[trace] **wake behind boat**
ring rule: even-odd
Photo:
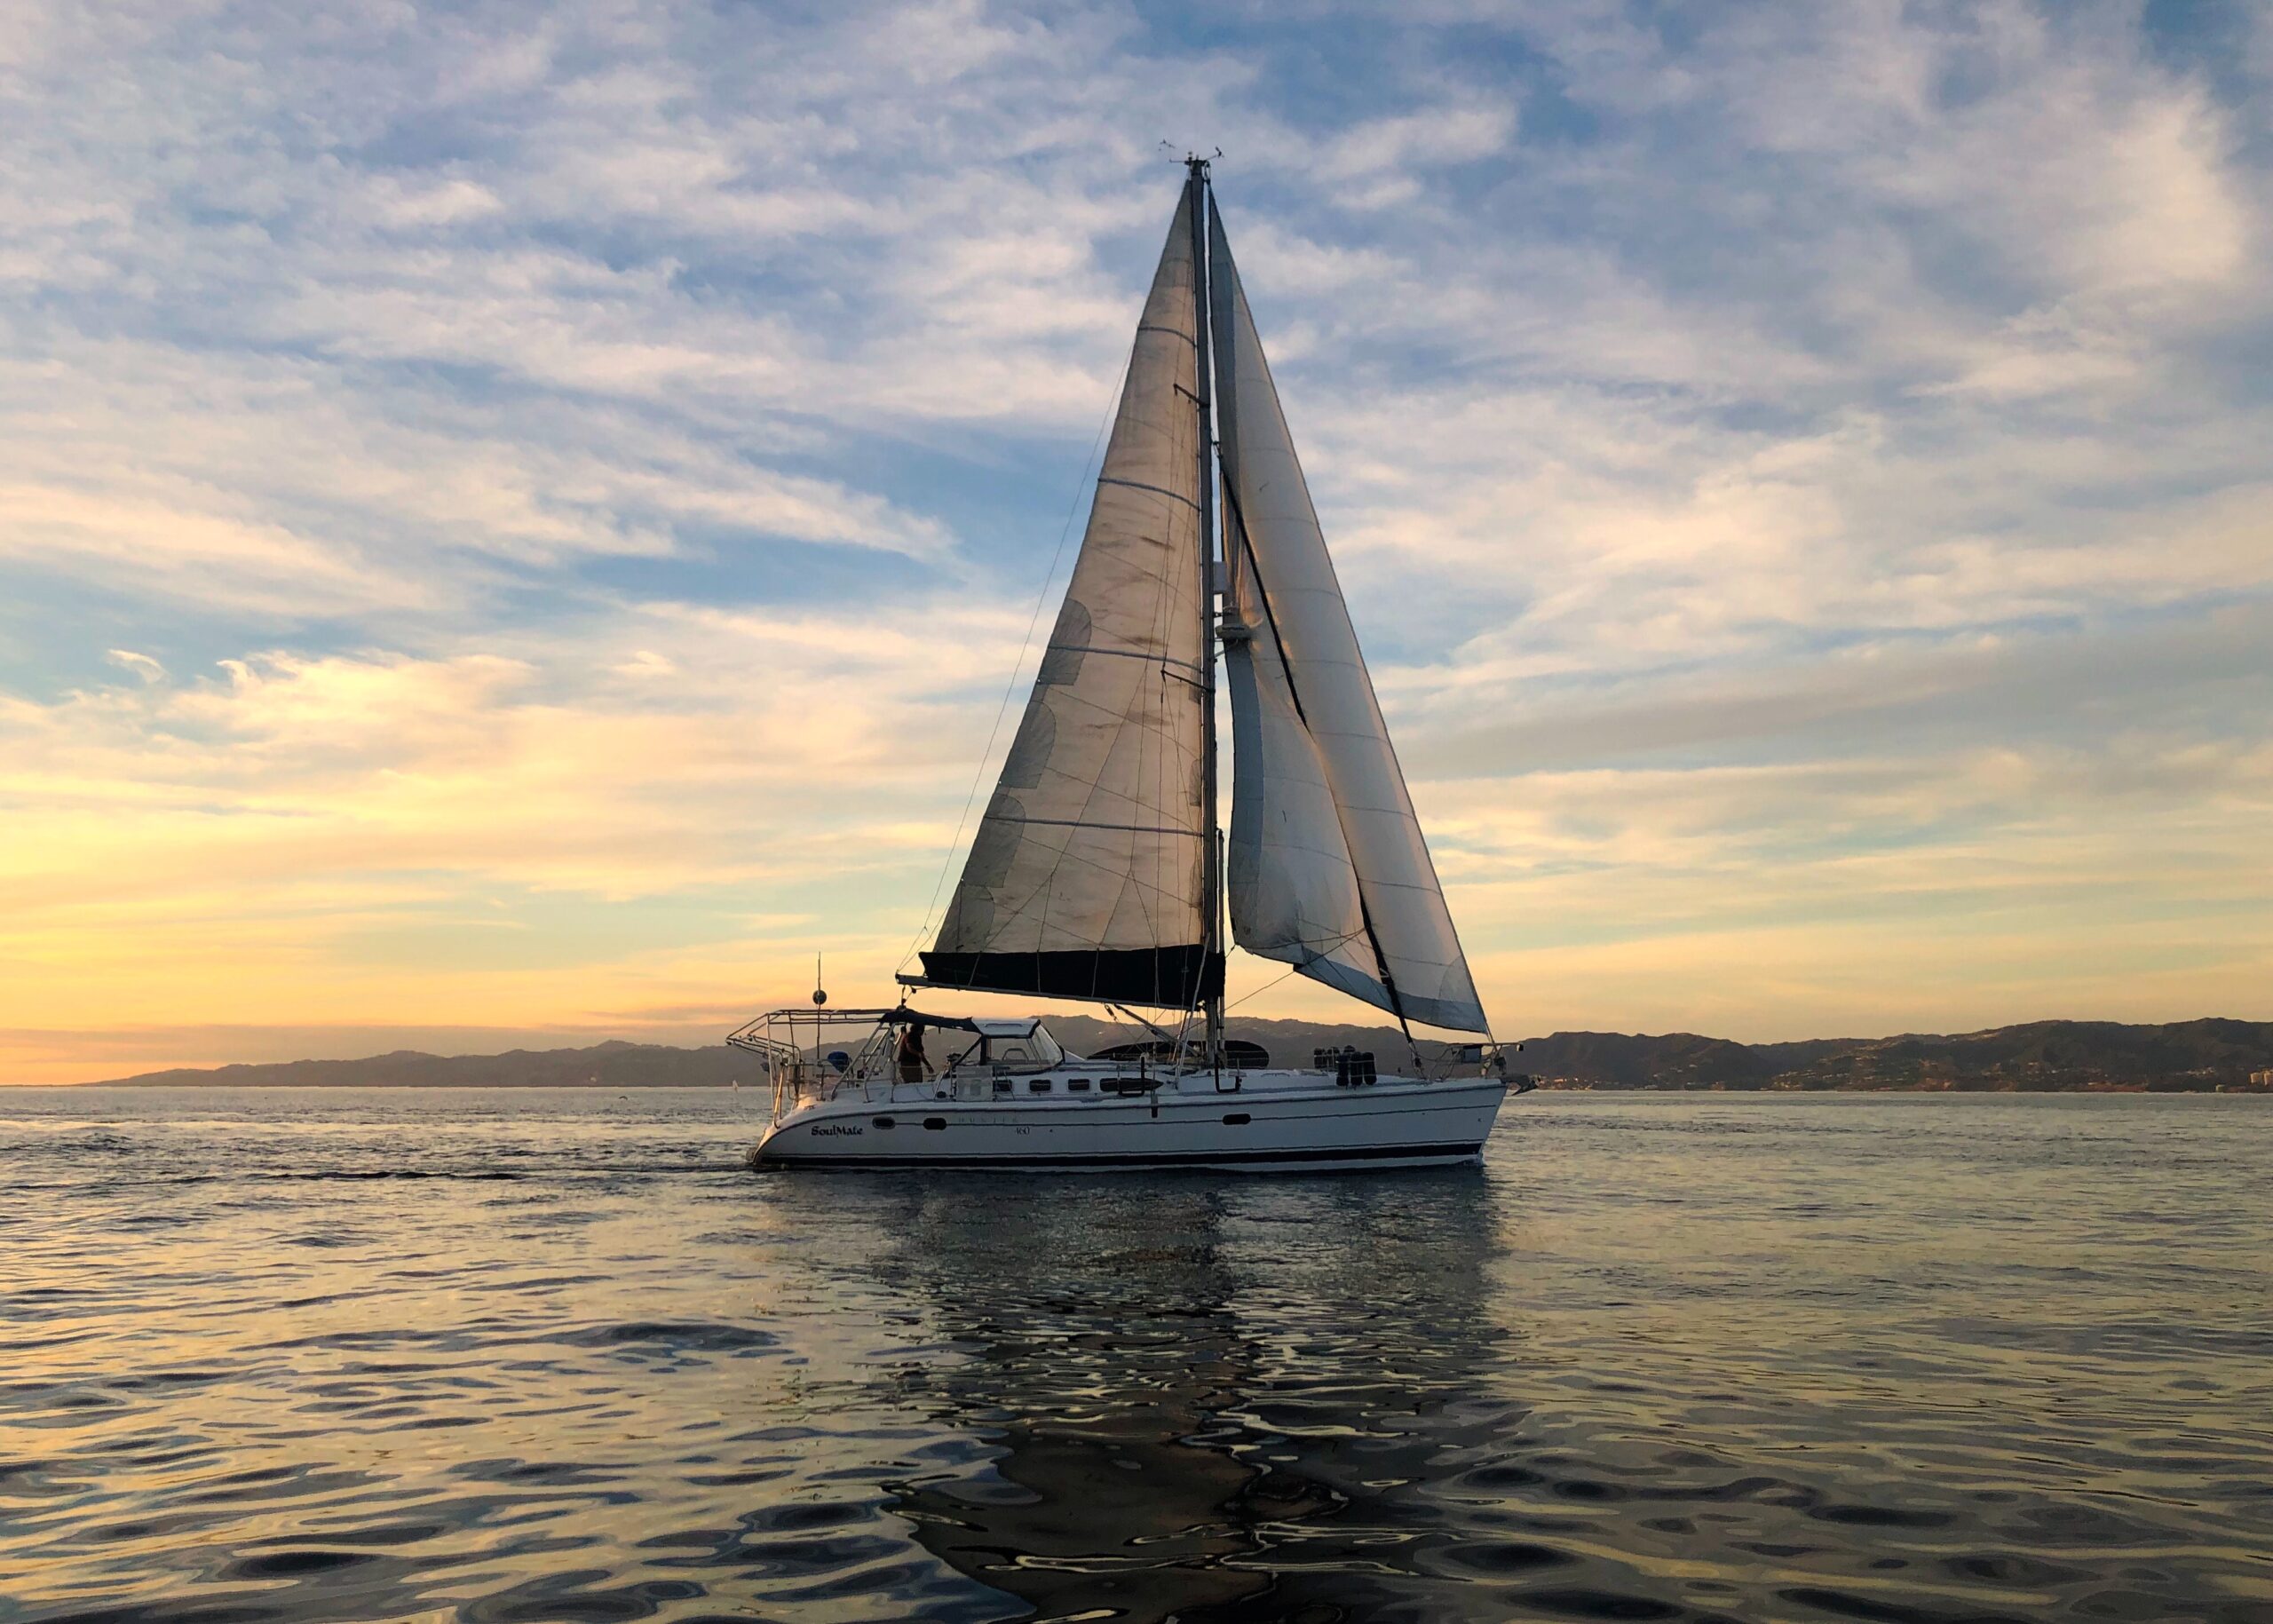
[[[828,1167],[1354,1168],[1476,1160],[1508,1084],[1378,704],[1217,212],[1206,161],[1193,159],[1144,307],[1081,551],[1027,704],[934,945],[903,986],[1087,1002],[1162,1013],[1134,1061],[1066,1056],[1038,1018],[1005,1022],[913,1010],[778,1010],[727,1039],[760,1057],[773,1087],[772,1117],[752,1165]],[[1414,1063],[1409,1074],[1382,1074],[1372,1056],[1313,1055],[1311,1068],[1272,1067],[1224,1036],[1226,939],[1395,1016]],[[1226,848],[1218,815],[1217,649],[1234,724],[1232,813]],[[1448,1074],[1430,1075],[1411,1035],[1414,1024],[1477,1034]],[[954,1053],[932,1055],[926,1034],[960,1034]]]

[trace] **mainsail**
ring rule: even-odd
[[[1223,228],[1211,210],[1208,262],[1228,582],[1225,652],[1234,729],[1233,807],[1228,872],[1233,939],[1249,952],[1294,964],[1302,973],[1412,1021],[1477,1033],[1488,1028],[1348,614]]]
[[[1207,903],[1209,660],[1206,544],[1201,519],[1201,331],[1195,222],[1204,184],[1195,174],[1176,214],[1142,317],[1081,552],[1023,717],[921,980],[954,987],[1188,1008],[1220,995],[1223,961]]]

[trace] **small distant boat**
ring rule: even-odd
[[[760,1057],[773,1089],[772,1122],[749,1158],[758,1167],[873,1168],[1337,1169],[1453,1163],[1478,1159],[1509,1086],[1376,699],[1214,201],[1207,161],[1193,159],[1144,310],[1081,551],[1023,717],[935,943],[904,987],[1086,1001],[1121,1010],[1151,1031],[1132,1050],[1088,1060],[1065,1052],[1038,1017],[1007,1020],[892,1009],[774,1010],[727,1039]],[[1382,1071],[1373,1055],[1314,1053],[1310,1067],[1279,1066],[1223,1034],[1226,939],[1396,1017],[1415,1063],[1409,1074]],[[1216,702],[1219,646],[1236,745],[1228,846],[1219,822]],[[1479,1035],[1434,1076],[1421,1067],[1413,1025]],[[924,1041],[932,1033],[953,1038],[936,1063]]]

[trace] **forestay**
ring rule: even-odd
[[[1203,803],[1207,641],[1200,483],[1199,329],[1193,218],[1200,186],[1195,177],[1176,212],[1143,314],[1082,545],[1027,706],[933,949],[923,955],[925,981],[961,987],[1189,1008],[1220,992],[1223,955],[1205,927],[1203,861],[1210,834]]]
[[[1410,1020],[1455,1030],[1487,1031],[1486,1022],[1375,696],[1222,226],[1211,210],[1209,276],[1228,577],[1227,628],[1226,657],[1234,726],[1233,804],[1227,879],[1233,939],[1242,947]]]

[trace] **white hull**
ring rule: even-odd
[[[1478,1161],[1507,1087],[1496,1077],[1427,1082],[1387,1077],[1363,1087],[1338,1087],[1330,1074],[1314,1072],[1247,1072],[1236,1090],[1207,1074],[1168,1081],[1147,1095],[1067,1094],[1061,1072],[1046,1097],[1021,1091],[1002,1097],[937,1097],[943,1088],[931,1084],[854,1087],[786,1112],[749,1153],[752,1167],[851,1169],[955,1168],[1033,1171],[1204,1169],[1213,1171],[1330,1171],[1451,1165]]]

